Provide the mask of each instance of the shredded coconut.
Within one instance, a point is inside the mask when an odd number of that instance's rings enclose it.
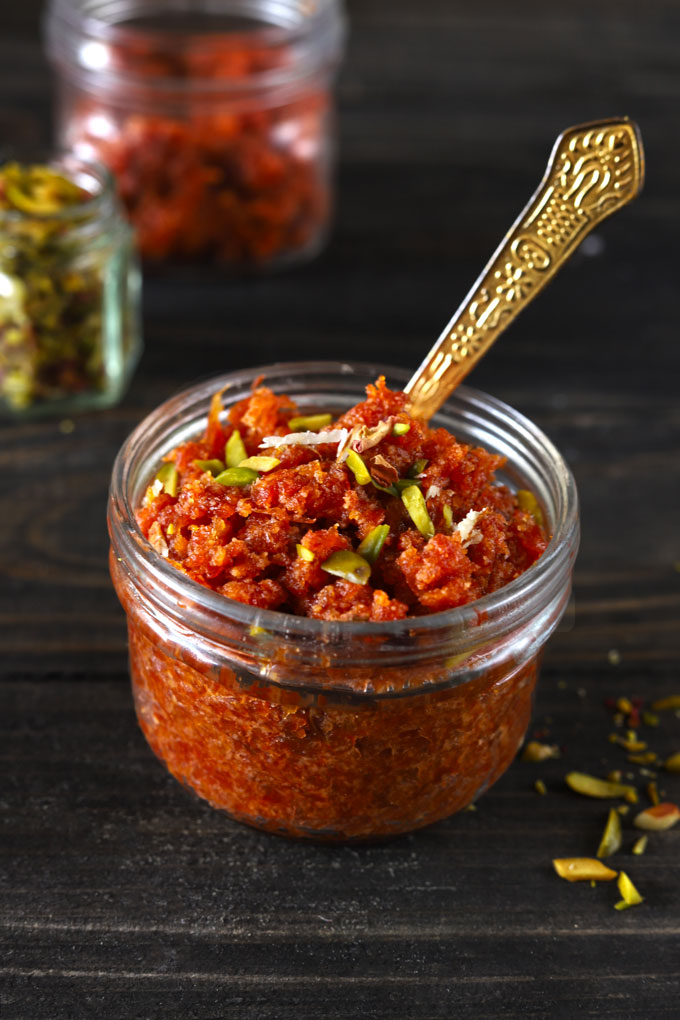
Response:
[[[462,547],[466,548],[471,545],[479,543],[483,539],[483,535],[475,526],[480,517],[487,513],[487,507],[479,511],[474,510],[470,510],[466,516],[457,524],[455,529],[459,534]]]
[[[425,499],[429,499],[439,495],[442,489],[438,486],[433,484],[428,489],[425,495]]]
[[[318,432],[310,431],[297,432],[282,436],[273,435],[264,437],[259,448],[276,448],[281,446],[292,445],[314,446],[324,444],[344,443],[350,434],[347,429],[341,428]]]

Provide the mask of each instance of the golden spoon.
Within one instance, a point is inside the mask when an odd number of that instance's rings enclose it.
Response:
[[[569,128],[558,137],[541,183],[429,353],[405,388],[410,397],[409,413],[427,421],[517,315],[540,292],[586,236],[600,222],[636,197],[644,181],[644,155],[639,129],[628,117],[588,123]]]

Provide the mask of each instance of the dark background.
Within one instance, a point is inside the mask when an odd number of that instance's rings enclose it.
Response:
[[[340,142],[337,223],[329,246],[316,263],[284,274],[239,283],[214,273],[158,273],[145,279],[145,354],[128,395],[118,409],[80,417],[69,436],[54,422],[0,425],[0,736],[2,822],[0,999],[2,1019],[222,1017],[264,1020],[544,1017],[670,1018],[678,1016],[680,893],[677,871],[680,829],[652,837],[647,855],[633,858],[630,820],[615,865],[626,869],[645,896],[645,904],[618,914],[613,886],[568,885],[552,874],[551,857],[594,854],[609,805],[579,799],[565,788],[562,775],[572,767],[600,774],[626,763],[624,753],[607,742],[612,717],[602,702],[609,696],[678,694],[680,360],[677,330],[680,120],[680,5],[674,0],[516,1],[356,0],[349,5],[351,36],[338,91]],[[137,729],[128,688],[124,620],[107,577],[104,515],[111,462],[122,440],[148,410],[195,378],[251,364],[311,357],[373,360],[415,367],[534,188],[558,131],[573,123],[623,113],[639,121],[648,156],[647,188],[637,203],[606,222],[473,373],[471,383],[504,399],[538,422],[568,457],[580,487],[583,536],[572,611],[547,651],[534,724],[564,748],[562,759],[539,766],[517,763],[472,812],[384,845],[357,848],[298,845],[242,828],[189,797],[158,765]],[[3,2],[0,11],[0,141],[30,147],[49,138],[51,78],[40,48],[37,1]],[[644,736],[664,755],[680,748],[680,723],[672,714]],[[659,773],[670,800],[680,799],[680,778]],[[532,784],[541,775],[550,793],[539,798]]]

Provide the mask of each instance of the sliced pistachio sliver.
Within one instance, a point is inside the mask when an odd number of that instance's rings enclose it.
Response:
[[[623,898],[620,902],[615,905],[615,909],[620,910],[643,902],[643,898],[625,872],[621,871],[618,876],[617,883],[620,892]]]
[[[176,465],[172,462],[164,462],[161,466],[156,474],[156,479],[162,483],[163,491],[167,494],[174,497],[177,493],[178,477],[178,471]]]
[[[255,456],[245,459],[239,463],[238,468],[248,468],[258,472],[266,473],[271,471],[281,463],[278,458],[266,456]]]
[[[622,841],[622,832],[620,816],[614,807],[609,812],[606,825],[596,854],[597,858],[606,858],[616,853],[620,848]]]
[[[365,463],[358,453],[350,449],[346,459],[346,464],[353,473],[358,484],[363,485],[370,484],[372,480],[371,476]]]
[[[218,475],[225,470],[225,465],[221,460],[217,459],[202,460],[197,459],[192,462],[194,467],[195,467],[202,471],[207,471],[214,477]]]
[[[668,772],[675,773],[680,773],[680,752],[676,752],[666,759],[664,763],[664,767]]]
[[[604,780],[578,772],[570,772],[565,778],[568,785],[576,792],[588,796],[598,798],[611,798],[622,797],[632,803],[636,803],[638,799],[637,791],[633,786]]]
[[[538,741],[529,741],[525,746],[521,756],[521,760],[527,762],[541,762],[546,760],[560,757],[559,749],[557,745],[550,745],[542,743]]]
[[[648,840],[648,835],[641,835],[635,842],[632,848],[632,853],[635,855],[642,855],[646,851]]]
[[[410,478],[415,478],[423,472],[428,463],[428,459],[419,459],[414,462],[409,471],[408,474]]]
[[[583,881],[610,881],[617,877],[617,872],[609,868],[599,860],[592,858],[565,858],[552,860],[553,866],[558,875],[570,882]]]
[[[390,530],[390,525],[378,525],[369,532],[358,546],[357,553],[371,564],[375,563],[381,551]]]
[[[539,504],[534,494],[528,490],[518,490],[516,494],[517,501],[520,509],[530,514],[538,525],[543,525],[543,515]]]
[[[398,422],[394,424],[392,431],[395,436],[400,436],[404,435],[408,433],[410,429],[410,423],[406,422]]]
[[[451,507],[447,504],[445,504],[442,511],[445,523],[450,532],[453,527],[453,515]]]
[[[227,469],[216,476],[215,481],[224,486],[234,486],[243,487],[250,484],[258,478],[258,472],[246,467],[235,467]]]
[[[542,779],[537,779],[534,784],[534,787],[537,793],[541,795],[547,795],[547,788],[545,783]]]
[[[651,708],[653,712],[666,711],[671,710],[680,709],[680,695],[674,695],[658,700],[652,703]]]
[[[315,554],[309,549],[300,543],[296,544],[297,557],[307,562],[312,562],[315,558]]]
[[[288,422],[288,427],[293,431],[307,431],[318,432],[329,426],[332,421],[332,416],[329,412],[313,415],[292,417]]]
[[[331,574],[361,585],[366,584],[370,577],[371,571],[370,565],[366,559],[350,550],[340,550],[331,554],[321,565],[322,569]]]
[[[680,810],[677,805],[667,802],[662,802],[646,809],[641,812],[633,819],[633,823],[636,828],[652,831],[664,831],[674,826],[680,819]]]
[[[407,479],[399,479],[394,483],[393,488],[399,494],[409,487],[416,486],[418,487],[423,483],[418,479],[405,478]]]
[[[412,484],[401,493],[401,499],[411,519],[420,533],[426,538],[432,538],[435,533],[435,529],[429,514],[423,493],[417,486]]]
[[[247,453],[240,432],[237,428],[232,433],[225,445],[225,461],[227,468],[237,468],[247,457]]]

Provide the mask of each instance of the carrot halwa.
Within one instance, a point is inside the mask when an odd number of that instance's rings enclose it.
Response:
[[[291,400],[262,387],[232,407],[222,423],[220,395],[215,396],[204,435],[175,449],[165,460],[137,512],[138,526],[159,553],[193,580],[225,596],[254,606],[323,620],[386,621],[447,610],[476,600],[515,579],[538,559],[548,543],[538,506],[530,492],[514,493],[493,479],[504,458],[459,442],[444,429],[432,429],[406,414],[407,395],[389,390],[383,377],[367,388],[367,399],[332,421],[328,413],[304,417]]]
[[[230,817],[279,834],[333,840],[364,839],[410,831],[462,810],[499,778],[513,760],[529,723],[541,647],[561,616],[568,597],[574,535],[564,547],[559,577],[549,573],[506,605],[441,616],[432,615],[473,602],[517,578],[540,558],[548,542],[540,507],[531,491],[512,492],[493,478],[504,459],[408,417],[406,394],[389,390],[382,378],[367,387],[367,399],[334,418],[326,406],[301,407],[255,381],[249,395],[224,410],[220,393],[214,395],[203,433],[174,447],[161,461],[154,449],[169,449],[156,430],[164,420],[158,410],[131,436],[116,463],[109,515],[112,578],[128,618],[131,678],[138,720],[150,746],[178,780]],[[173,400],[167,407],[167,436],[173,435],[182,416]],[[135,456],[143,456],[141,489],[137,473]]]

